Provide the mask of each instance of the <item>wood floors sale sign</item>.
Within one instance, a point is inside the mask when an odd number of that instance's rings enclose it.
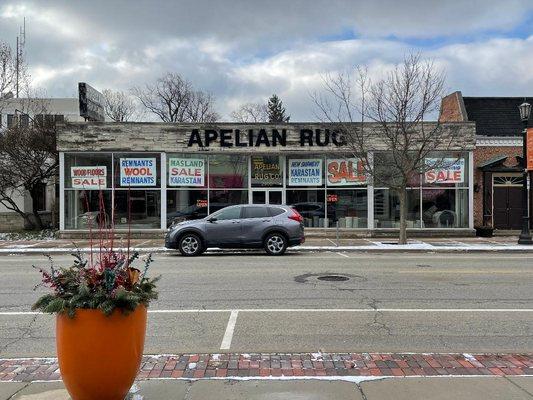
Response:
[[[120,186],[127,187],[143,187],[156,186],[156,179],[157,175],[156,166],[156,158],[120,158]]]

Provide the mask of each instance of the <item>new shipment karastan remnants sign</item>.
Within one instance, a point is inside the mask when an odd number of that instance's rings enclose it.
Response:
[[[289,159],[289,186],[322,186],[322,159]]]
[[[366,184],[366,174],[365,174],[363,161],[355,158],[341,158],[337,159],[327,159],[327,182],[328,186],[345,186],[362,185]]]
[[[428,169],[425,173],[425,183],[463,183],[465,174],[465,158],[426,158],[425,162]]]
[[[156,166],[156,158],[120,158],[120,186],[128,187],[132,186],[139,187],[143,187],[156,186],[157,181],[156,180],[157,175]]]
[[[85,189],[89,190],[100,189],[105,189],[107,185],[107,170],[106,166],[76,166],[71,168],[71,178],[72,188],[77,189]]]
[[[168,179],[169,186],[192,186],[201,187],[205,186],[205,160],[200,158],[169,158],[169,181]]]

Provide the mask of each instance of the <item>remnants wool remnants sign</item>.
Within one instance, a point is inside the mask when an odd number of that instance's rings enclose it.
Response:
[[[156,186],[156,179],[157,175],[156,166],[156,158],[120,158],[120,185],[128,187],[129,186],[143,187],[150,186]]]

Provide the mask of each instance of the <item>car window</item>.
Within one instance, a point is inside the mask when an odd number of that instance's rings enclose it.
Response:
[[[267,207],[245,207],[244,210],[244,218],[261,218],[270,217],[270,214]]]
[[[227,208],[220,211],[215,215],[213,216],[218,220],[222,220],[239,219],[240,217],[241,208],[239,207],[233,207],[231,208]]]
[[[275,207],[271,207],[270,210],[271,216],[276,216],[281,214],[285,212],[285,210],[280,208]]]

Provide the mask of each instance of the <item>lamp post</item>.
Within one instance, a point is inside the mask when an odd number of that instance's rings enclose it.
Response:
[[[529,227],[528,193],[527,184],[528,177],[527,164],[527,128],[528,122],[531,112],[531,104],[524,101],[519,107],[520,116],[523,126],[523,175],[522,198],[523,215],[522,222],[522,230],[519,237],[518,244],[524,244],[531,245],[533,242]]]

